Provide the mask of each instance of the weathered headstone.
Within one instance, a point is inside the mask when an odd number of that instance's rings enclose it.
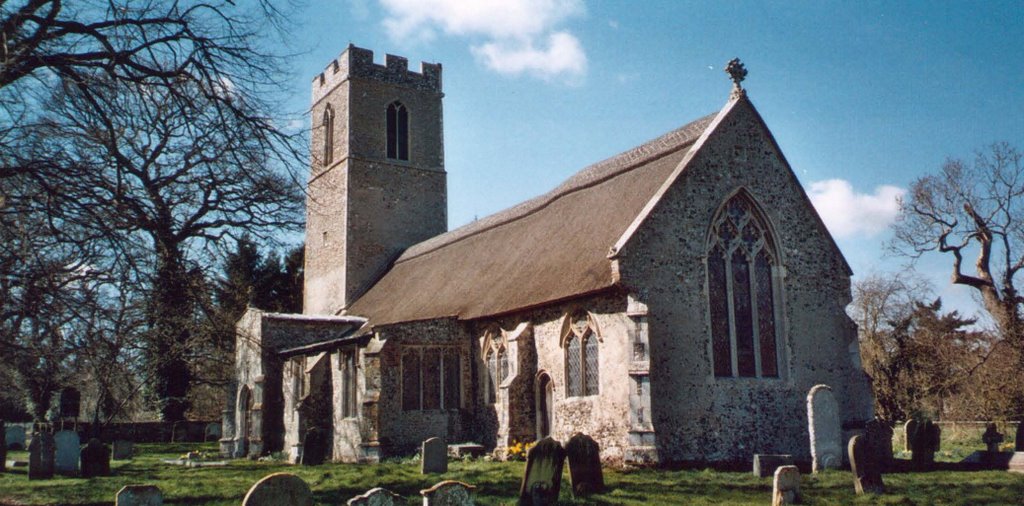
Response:
[[[24,427],[17,425],[11,425],[5,429],[6,447],[11,450],[26,450],[26,435]]]
[[[893,431],[891,427],[888,423],[877,417],[865,423],[865,437],[868,443],[869,449],[880,466],[882,471],[890,469],[893,464],[893,450],[892,445]]]
[[[565,451],[569,466],[572,490],[575,497],[582,497],[594,493],[601,493],[604,489],[604,483],[600,457],[600,448],[597,442],[589,436],[581,433],[576,433],[568,441],[565,447]]]
[[[81,452],[81,477],[86,478],[97,476],[110,476],[110,460],[111,454],[110,449],[97,438],[91,438]]]
[[[941,433],[941,429],[930,420],[924,420],[918,422],[915,428],[908,436],[910,443],[912,454],[911,460],[914,466],[918,468],[926,468],[931,466],[934,462],[934,454],[940,449]]]
[[[1015,433],[1015,452],[1024,452],[1024,421],[1020,421],[1017,426]]]
[[[905,422],[904,427],[904,452],[912,452],[911,443],[911,434],[916,432],[919,423],[917,419],[911,418]]]
[[[768,477],[773,476],[777,468],[788,465],[794,465],[792,455],[784,454],[755,454],[753,458],[753,475],[760,477]]]
[[[222,427],[220,423],[210,423],[205,426],[204,432],[204,441],[219,440],[222,434]]]
[[[433,437],[423,441],[421,448],[421,471],[423,474],[440,473],[446,473],[448,464],[447,459],[447,445],[443,438]]]
[[[112,458],[115,460],[129,460],[133,457],[134,449],[133,442],[125,440],[114,440],[112,447]]]
[[[423,497],[423,506],[473,506],[474,502],[471,494],[475,487],[458,481],[447,480],[436,484],[429,489],[421,490],[420,493]]]
[[[854,478],[855,490],[858,495],[866,493],[879,494],[884,493],[884,488],[878,455],[873,450],[866,436],[856,435],[849,440],[848,449],[851,468]]]
[[[29,454],[29,466],[28,475],[30,480],[52,478],[54,474],[54,440],[53,435],[47,432],[37,433],[33,434],[30,442],[28,446]]]
[[[528,453],[526,466],[519,493],[519,506],[541,506],[553,504],[558,500],[565,457],[565,452],[560,443],[549,436],[537,443]]]
[[[1005,438],[1003,434],[999,433],[995,423],[990,423],[986,425],[986,430],[982,437],[982,441],[986,444],[986,451],[990,453],[999,453],[999,444],[1003,442]]]
[[[163,497],[162,492],[158,487],[151,485],[127,485],[120,489],[116,496],[115,502],[115,506],[163,506]]]
[[[361,495],[352,498],[347,501],[347,506],[403,506],[407,504],[406,500],[400,496],[386,489],[377,487],[372,489]]]
[[[262,478],[250,488],[243,500],[242,506],[312,506],[313,502],[311,490],[306,482],[296,475],[288,473],[275,473]]]
[[[312,466],[324,464],[327,452],[327,442],[326,431],[316,427],[310,427],[306,432],[303,442],[303,448],[300,461],[301,465]]]
[[[842,444],[841,421],[838,404],[829,385],[817,385],[810,390],[807,399],[807,406],[811,453],[813,459],[812,468],[814,472],[829,468],[839,468],[842,463]]]
[[[55,457],[55,472],[62,474],[76,474],[79,472],[80,454],[80,438],[76,431],[63,430],[56,433],[53,437],[56,450]]]
[[[793,465],[786,465],[776,469],[773,480],[773,491],[772,506],[779,506],[793,504],[797,504],[801,501],[800,486],[801,476],[797,467]]]

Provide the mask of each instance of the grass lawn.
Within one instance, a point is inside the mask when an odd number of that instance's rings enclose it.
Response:
[[[440,481],[440,476],[420,476],[417,463],[392,461],[377,465],[332,464],[315,467],[302,467],[269,462],[233,461],[226,467],[190,468],[162,464],[159,459],[174,458],[190,450],[215,450],[215,445],[176,445],[143,444],[135,446],[139,454],[132,461],[112,461],[114,476],[89,479],[59,477],[52,480],[28,482],[26,468],[20,467],[0,475],[0,505],[22,505],[62,504],[89,505],[112,504],[116,491],[126,484],[155,484],[163,490],[166,504],[209,505],[238,505],[249,487],[263,476],[274,472],[287,471],[299,475],[310,484],[318,504],[337,505],[375,486],[383,486],[403,495],[414,504],[420,501],[418,491]],[[888,474],[884,477],[889,493],[883,496],[855,497],[850,472],[832,471],[817,475],[804,475],[802,487],[806,505],[876,504],[913,505],[1024,505],[1024,475],[998,471]],[[610,491],[582,500],[573,500],[568,490],[569,477],[566,471],[560,504],[634,505],[717,504],[762,505],[770,503],[771,478],[758,479],[747,473],[734,473],[705,470],[668,470],[641,469],[629,471],[606,470],[605,478]],[[477,486],[476,503],[482,505],[514,504],[524,466],[521,462],[502,463],[479,461],[452,461],[446,479],[460,480]],[[26,452],[10,452],[7,459],[27,460]]]

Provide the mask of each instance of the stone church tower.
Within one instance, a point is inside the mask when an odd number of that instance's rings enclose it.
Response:
[[[407,59],[387,54],[385,66],[373,63],[373,52],[351,45],[312,82],[311,176],[308,190],[304,304],[304,314],[333,314],[348,307],[383,275],[393,261],[408,247],[447,230],[446,175],[444,168],[441,64],[422,63],[420,72],[409,71]]]

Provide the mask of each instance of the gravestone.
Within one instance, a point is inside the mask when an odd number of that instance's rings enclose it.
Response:
[[[97,438],[91,438],[81,452],[81,476],[85,478],[110,475],[110,460],[111,454],[110,449]]]
[[[777,506],[797,504],[801,501],[800,486],[801,477],[798,468],[794,465],[788,465],[777,468],[774,475],[773,484],[773,491],[772,506]]]
[[[1024,452],[1024,421],[1018,423],[1015,433],[1015,452]]]
[[[986,425],[986,430],[982,437],[982,441],[986,444],[986,451],[989,453],[999,453],[999,444],[1005,440],[1004,435],[998,432],[996,425],[993,422]]]
[[[894,462],[892,445],[893,431],[889,424],[876,416],[865,424],[865,435],[871,452],[883,471],[887,470],[892,468]]]
[[[476,487],[458,481],[448,480],[434,485],[430,489],[421,490],[420,493],[423,497],[423,506],[473,506],[474,504],[471,493]]]
[[[560,443],[550,437],[545,437],[529,450],[527,457],[527,463],[519,493],[519,506],[541,506],[553,504],[558,500],[565,457],[565,452]]]
[[[841,422],[838,405],[830,387],[826,385],[817,385],[811,389],[807,397],[807,406],[811,453],[813,458],[812,467],[813,473],[824,469],[841,467],[842,461],[842,443]]]
[[[5,472],[6,470],[6,456],[7,452],[6,433],[4,421],[0,419],[0,473]]]
[[[323,464],[325,460],[327,451],[327,442],[326,431],[316,427],[310,427],[306,432],[303,442],[303,449],[301,454],[300,463],[307,466],[314,466]]]
[[[77,433],[73,431],[64,430],[56,433],[53,437],[56,450],[55,457],[55,472],[62,474],[76,474],[79,472],[80,454],[80,439]]]
[[[13,425],[6,428],[5,431],[6,447],[11,450],[26,450],[26,435],[24,427],[17,425]]]
[[[115,506],[163,506],[163,501],[162,491],[158,487],[151,485],[128,485],[120,489],[116,496],[115,502]]]
[[[912,433],[908,435],[912,453],[911,459],[914,466],[920,469],[930,467],[934,462],[934,453],[940,449],[941,433],[941,429],[930,420],[924,420],[918,422]]]
[[[386,489],[378,487],[372,489],[361,495],[352,498],[347,501],[347,506],[402,506],[407,505],[407,501],[400,496]]]
[[[304,480],[294,474],[286,473],[275,473],[262,478],[250,488],[243,500],[242,506],[312,506],[313,502],[311,490]]]
[[[205,426],[204,433],[204,441],[217,440],[221,439],[222,431],[222,427],[220,423],[211,423]]]
[[[447,445],[443,438],[433,437],[423,441],[421,448],[421,474],[442,473],[446,473],[448,464],[447,457]]]
[[[576,433],[570,438],[565,447],[565,453],[568,461],[573,495],[578,498],[594,493],[601,493],[604,489],[604,483],[600,457],[600,449],[598,443],[590,436],[580,433]]]
[[[911,443],[911,434],[916,432],[919,422],[917,419],[912,418],[904,424],[904,452],[912,452]]]
[[[32,434],[31,441],[28,446],[29,454],[29,466],[28,475],[30,480],[41,479],[49,479],[53,477],[54,473],[54,440],[53,435],[47,432],[37,433]]]
[[[792,455],[784,454],[772,455],[774,454],[755,454],[753,460],[753,474],[758,477],[768,477],[773,476],[778,467],[794,464]]]
[[[856,435],[849,440],[848,450],[851,468],[854,477],[855,491],[859,496],[865,493],[878,494],[884,493],[884,488],[878,455],[873,450],[866,436]]]
[[[112,458],[115,460],[130,460],[133,455],[134,449],[132,441],[122,440],[116,440],[113,442],[112,453]]]

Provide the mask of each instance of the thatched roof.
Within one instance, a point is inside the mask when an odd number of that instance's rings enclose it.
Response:
[[[608,253],[715,118],[714,113],[624,153],[585,168],[548,193],[501,212],[410,247],[366,294],[356,300],[346,313],[368,317],[372,326],[445,317],[469,319],[506,313],[608,289],[616,283]]]

